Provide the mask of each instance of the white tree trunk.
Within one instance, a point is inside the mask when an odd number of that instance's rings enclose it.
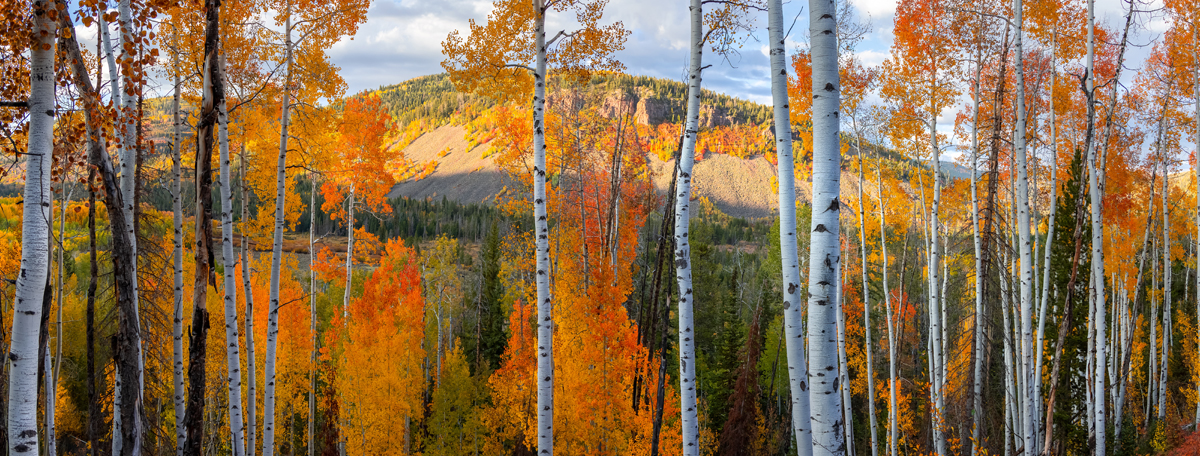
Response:
[[[678,315],[679,361],[680,391],[682,428],[682,454],[686,456],[698,456],[700,449],[695,354],[693,324],[694,295],[693,295],[689,231],[691,187],[691,177],[698,131],[699,104],[701,82],[703,39],[703,12],[701,0],[690,0],[690,56],[689,63],[686,122],[679,159],[675,202],[674,253],[679,292]]]
[[[176,48],[172,50],[172,66],[175,72],[173,104],[172,171],[173,178],[172,191],[174,241],[173,258],[174,299],[173,328],[173,382],[175,417],[176,456],[183,456],[184,444],[186,439],[185,416],[185,397],[183,351],[182,339],[183,335],[183,271],[182,267],[183,249],[181,187],[182,183],[181,170],[181,146],[182,124],[180,117],[180,89],[181,79],[179,75],[178,54],[178,39],[176,30],[175,43]]]
[[[347,251],[345,264],[346,268],[346,276],[343,300],[343,319],[349,319],[348,308],[350,303],[352,280],[353,257],[354,251],[354,215],[355,197],[354,184],[351,182],[347,199]]]
[[[48,340],[44,353],[44,369],[45,407],[44,411],[46,432],[47,455],[57,455],[56,443],[55,420],[55,405],[56,397],[55,382],[56,376],[52,374],[53,364]]]
[[[534,0],[535,11],[535,47],[534,96],[532,102],[534,130],[533,140],[534,152],[533,189],[536,244],[536,291],[538,316],[537,411],[538,454],[552,456],[554,452],[554,387],[552,298],[549,284],[551,269],[549,258],[548,226],[546,200],[546,149],[544,132],[547,65],[545,25],[547,6],[545,0]]]
[[[307,438],[308,456],[315,456],[315,442],[314,438],[315,426],[316,404],[315,398],[316,390],[317,342],[317,335],[316,286],[315,274],[312,267],[315,261],[314,245],[315,221],[315,213],[316,209],[315,202],[315,194],[317,190],[315,177],[310,174],[310,195],[309,248],[309,262],[310,328],[311,344],[309,374],[310,389],[309,394],[309,416],[307,432]]]
[[[291,9],[291,1],[286,5],[285,20],[285,84],[282,101],[280,142],[277,166],[274,225],[270,282],[266,356],[264,378],[263,445],[262,456],[274,456],[275,408],[276,355],[278,328],[279,295],[284,219],[286,183],[286,164],[291,88],[293,80],[292,70],[293,56]]]
[[[974,295],[975,312],[973,357],[973,404],[971,454],[979,454],[981,445],[980,424],[983,413],[982,399],[984,338],[983,329],[984,321],[982,268],[982,246],[979,227],[978,180],[979,156],[980,147],[978,134],[979,118],[980,81],[982,73],[982,43],[979,43],[976,52],[974,79],[972,83],[971,178],[970,184],[971,200],[972,237],[974,250]]]
[[[1193,144],[1200,146],[1200,54],[1194,46],[1192,50],[1193,60],[1193,83],[1195,103],[1195,113],[1194,120],[1195,124]],[[1200,257],[1200,197],[1196,203],[1196,217],[1197,235],[1195,241],[1196,254]],[[1200,429],[1200,383],[1198,383],[1198,400],[1193,429]],[[1193,35],[1193,43],[1200,43],[1200,25],[1193,23],[1192,27]],[[1200,188],[1200,160],[1197,160],[1193,170],[1196,177],[1197,188]],[[1198,275],[1196,295],[1198,303],[1200,303],[1200,278]],[[1200,305],[1197,304],[1197,322],[1200,322]],[[1197,260],[1197,274],[1200,275],[1200,261]],[[1200,347],[1200,331],[1197,331],[1197,342]]]
[[[855,122],[856,140],[859,162],[858,198],[860,203],[859,212],[859,223],[861,255],[862,293],[864,335],[866,363],[867,395],[868,412],[870,424],[870,433],[871,455],[878,456],[878,443],[877,438],[878,432],[877,419],[875,407],[875,391],[873,369],[873,348],[872,327],[869,285],[867,271],[867,244],[865,228],[865,203],[863,187],[864,183],[864,152],[862,148],[861,135],[857,130],[857,120],[852,118]]]
[[[53,197],[50,189],[55,115],[55,43],[57,23],[48,12],[55,4],[47,0],[35,0],[32,46],[30,52],[30,79],[28,153],[26,157],[20,271],[16,280],[10,352],[7,357],[9,370],[8,401],[8,442],[10,454],[39,454],[37,415],[37,379],[41,316],[43,304],[49,283],[50,225]]]
[[[1012,7],[1015,25],[1015,51],[1014,62],[1016,82],[1016,119],[1014,136],[1015,158],[1017,163],[1016,202],[1018,234],[1020,301],[1020,340],[1018,346],[1020,376],[1019,380],[1020,390],[1018,403],[1023,426],[1021,432],[1023,439],[1023,448],[1030,452],[1035,448],[1037,432],[1034,425],[1036,414],[1033,384],[1041,380],[1033,378],[1033,304],[1034,296],[1033,255],[1031,244],[1028,162],[1026,140],[1027,119],[1026,114],[1023,57],[1023,9],[1022,0],[1013,0]]]
[[[944,358],[943,301],[939,278],[942,252],[938,241],[941,231],[939,216],[941,190],[940,167],[940,151],[937,139],[936,126],[936,112],[931,112],[932,117],[929,122],[930,133],[931,163],[933,183],[933,199],[929,214],[927,242],[929,249],[929,282],[930,353],[929,357],[930,371],[930,390],[934,404],[933,429],[934,446],[939,456],[946,456],[945,418],[944,391],[943,393],[944,379],[943,370]]]
[[[838,308],[836,325],[837,325],[838,358],[839,368],[839,385],[849,385],[848,366],[846,354],[846,337],[845,314],[843,310],[843,303],[842,282],[845,271],[845,263],[842,263],[837,279],[836,289]],[[844,386],[841,390],[842,398],[842,412],[845,425],[843,433],[846,444],[845,454],[855,454],[853,438],[853,413],[851,399],[851,389]]]
[[[889,374],[889,433],[888,452],[889,456],[898,456],[898,408],[897,397],[898,393],[897,348],[896,331],[895,327],[896,321],[890,299],[890,291],[888,277],[888,268],[889,260],[887,247],[884,191],[882,175],[882,161],[877,166],[877,175],[879,202],[880,239],[883,301],[886,313],[887,327]]]
[[[1164,293],[1162,315],[1162,349],[1158,382],[1157,419],[1161,422],[1165,419],[1167,388],[1168,365],[1170,345],[1171,323],[1172,313],[1171,309],[1172,267],[1169,231],[1170,224],[1168,199],[1169,195],[1169,163],[1166,150],[1162,147],[1160,142],[1160,152],[1163,163],[1163,174],[1161,203],[1162,207],[1162,240],[1163,286]],[[1166,110],[1164,104],[1164,115]]]
[[[242,236],[240,248],[245,306],[245,334],[247,357],[247,393],[246,446],[245,455],[254,456],[256,449],[256,415],[257,397],[256,354],[254,344],[254,318],[253,296],[251,283],[249,262],[250,258],[249,238],[245,229],[249,219],[249,196],[246,179],[247,170],[245,145],[243,143],[241,154],[241,232]]]
[[[792,430],[800,456],[812,455],[812,439],[810,419],[809,383],[804,340],[802,336],[803,321],[802,308],[802,286],[797,244],[795,180],[789,105],[787,92],[786,53],[781,0],[770,0],[769,5],[769,35],[773,112],[778,168],[778,200],[780,216],[780,237],[782,268],[782,295],[784,302],[784,324],[791,398]],[[692,82],[696,89],[694,96],[689,95],[689,104],[694,98],[698,107],[700,55],[699,41],[702,10],[700,1],[693,0],[693,66],[694,70]],[[685,137],[685,146],[682,160],[686,159],[690,169],[695,137],[695,124],[689,124],[691,138]]]
[[[1102,318],[1105,314],[1104,272],[1102,203],[1096,159],[1095,140],[1091,137],[1086,145],[1088,153],[1089,189],[1091,206],[1092,250],[1091,266],[1093,270],[1089,286],[1095,299],[1095,314]],[[1106,456],[1106,413],[1104,401],[1105,381],[1102,369],[1097,368],[1091,380],[1093,384],[1094,396],[1098,400],[1094,407],[1095,456]],[[1094,99],[1094,31],[1095,25],[1093,0],[1088,0],[1088,32],[1085,87],[1089,103]],[[1095,327],[1095,361],[1097,365],[1106,359],[1105,351],[1106,327],[1098,323]],[[1094,109],[1089,104],[1088,115],[1088,130],[1094,130]]]
[[[1049,98],[1049,107],[1051,136],[1050,143],[1051,166],[1049,175],[1050,197],[1049,205],[1050,209],[1046,241],[1044,246],[1043,275],[1041,286],[1038,318],[1037,339],[1035,345],[1035,364],[1034,373],[1032,378],[1038,380],[1034,382],[1034,409],[1040,440],[1044,441],[1044,436],[1049,433],[1052,423],[1042,423],[1043,411],[1042,377],[1044,357],[1044,335],[1050,291],[1049,287],[1051,267],[1051,252],[1056,232],[1057,196],[1057,139],[1056,118],[1054,98],[1051,91]],[[1055,53],[1057,46],[1057,31],[1050,50],[1051,67],[1050,74],[1050,87],[1054,88],[1056,77]]]
[[[118,23],[121,33],[121,50],[129,55],[124,55],[124,75],[121,86],[121,113],[118,117],[117,124],[121,130],[118,134],[119,143],[123,144],[120,150],[121,173],[120,179],[125,209],[125,218],[128,236],[134,260],[131,264],[133,273],[131,277],[133,289],[132,305],[133,313],[131,320],[135,328],[133,340],[128,342],[134,347],[137,360],[138,383],[137,388],[137,410],[134,414],[135,439],[132,454],[139,455],[141,451],[143,438],[142,434],[143,424],[142,408],[144,391],[144,355],[142,345],[139,304],[140,287],[138,277],[138,249],[135,217],[136,161],[138,153],[136,124],[137,112],[136,99],[130,88],[137,88],[136,93],[141,93],[141,83],[135,81],[135,65],[132,61],[140,57],[137,53],[138,46],[134,44],[134,33],[131,9],[131,0],[119,0],[118,5]]]
[[[123,118],[122,101],[123,92],[120,86],[121,80],[119,74],[108,25],[104,19],[103,13],[99,17],[99,24],[110,80],[110,96],[113,106],[117,107],[114,113],[116,117],[115,122],[120,125]],[[121,378],[119,370],[114,370],[112,436],[121,435],[122,424],[119,411],[121,407]],[[119,138],[116,142],[117,153],[120,168],[124,169],[126,155],[124,151],[124,141]],[[111,442],[112,454],[116,455],[121,453],[123,441],[114,437]],[[119,34],[117,39],[123,41],[123,34]],[[123,198],[128,198],[123,188],[122,193]],[[136,276],[136,264],[133,265],[134,276]],[[127,217],[126,226],[132,226]],[[122,47],[120,41],[117,47]]]
[[[841,258],[839,236],[840,154],[838,112],[840,108],[838,61],[836,3],[832,0],[810,0],[810,39],[812,44],[813,130],[812,223],[810,249],[808,295],[808,346],[812,369],[809,373],[813,454],[819,456],[846,454],[842,433],[841,400],[837,368],[836,322],[837,306],[835,291]]]
[[[237,285],[235,276],[237,261],[232,244],[233,229],[232,218],[232,193],[231,188],[228,129],[228,116],[226,103],[220,103],[218,107],[218,126],[220,175],[218,181],[220,189],[223,275],[223,295],[225,310],[225,325],[226,341],[228,410],[230,431],[232,435],[232,455],[237,456],[243,455],[245,450],[242,393],[240,343],[239,339],[236,301]],[[220,72],[224,79],[224,56],[220,56]]]

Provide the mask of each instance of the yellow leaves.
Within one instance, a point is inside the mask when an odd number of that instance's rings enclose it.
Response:
[[[535,34],[540,24],[546,24],[545,11],[538,11],[530,0],[494,0],[494,8],[483,26],[472,19],[469,24],[469,32],[465,38],[455,29],[442,43],[443,53],[447,58],[441,63],[459,91],[484,95],[503,102],[524,101],[533,87],[532,69],[536,66]],[[575,30],[543,32],[547,41],[546,57],[548,67],[574,80],[586,80],[593,71],[619,71],[625,67],[611,56],[622,49],[629,32],[620,21],[604,26],[599,25],[606,0],[561,0],[554,3],[550,11],[574,14]]]

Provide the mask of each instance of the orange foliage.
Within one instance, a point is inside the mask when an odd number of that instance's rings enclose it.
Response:
[[[323,349],[323,359],[334,364],[337,370],[336,380],[339,397],[340,435],[345,436],[348,454],[400,454],[406,451],[404,444],[412,428],[408,420],[424,415],[421,400],[425,385],[423,337],[424,333],[424,307],[419,272],[420,264],[415,251],[398,239],[387,243],[379,266],[364,284],[363,295],[351,301],[348,320],[335,314],[326,339],[329,348]]]

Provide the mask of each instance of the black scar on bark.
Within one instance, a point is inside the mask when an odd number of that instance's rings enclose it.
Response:
[[[838,211],[840,210],[840,206],[839,199],[835,197],[827,208],[826,211]]]
[[[813,231],[818,232],[829,232],[826,227],[822,224],[818,224]]]
[[[831,83],[826,83],[824,90],[829,91],[831,92],[836,90],[836,87]]]
[[[795,290],[798,288],[797,284],[793,283],[789,283],[788,286],[788,294],[794,294]]]

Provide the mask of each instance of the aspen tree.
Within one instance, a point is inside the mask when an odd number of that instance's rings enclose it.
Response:
[[[791,397],[791,432],[795,439],[799,454],[806,456],[812,454],[812,433],[809,394],[809,382],[804,343],[801,337],[803,321],[801,310],[801,282],[797,243],[795,180],[792,135],[785,63],[786,53],[781,0],[770,0],[769,5],[769,34],[773,112],[778,168],[778,199],[780,218],[780,238],[782,269],[782,296],[784,300],[784,326]]]
[[[188,403],[185,413],[187,432],[185,444],[185,454],[201,454],[205,429],[203,420],[206,398],[206,372],[208,316],[207,303],[208,285],[216,286],[213,271],[212,229],[210,221],[212,216],[212,152],[219,107],[225,103],[224,82],[219,64],[220,22],[220,0],[206,0],[203,78],[203,94],[197,127],[196,182],[195,248],[194,253],[193,315],[189,348],[189,380]]]
[[[39,454],[37,417],[39,346],[43,301],[49,290],[50,226],[53,198],[50,188],[55,116],[55,40],[58,26],[55,15],[67,13],[57,10],[51,0],[35,0],[33,4],[33,20],[29,43],[30,79],[28,151],[23,199],[20,273],[17,277],[8,367],[9,372],[7,429],[10,454]]]
[[[532,187],[536,272],[535,276],[538,331],[537,402],[537,454],[553,455],[554,450],[553,427],[554,397],[552,297],[550,291],[549,229],[546,204],[545,113],[547,70],[551,64],[577,79],[584,79],[594,70],[619,70],[624,67],[610,56],[622,48],[629,33],[620,22],[606,26],[599,25],[606,2],[598,0],[495,0],[496,7],[483,27],[471,21],[470,33],[464,39],[456,29],[442,44],[447,59],[441,63],[461,92],[474,92],[510,102],[532,93],[533,150]],[[580,28],[573,31],[561,30],[547,41],[545,26],[548,12],[574,12]]]
[[[223,100],[217,107],[220,176],[218,182],[220,188],[222,257],[223,265],[223,293],[225,320],[227,371],[227,408],[232,443],[232,454],[236,456],[245,454],[244,427],[242,395],[241,365],[236,299],[237,286],[235,277],[237,261],[232,244],[233,230],[232,209],[231,169],[230,165],[227,104]],[[218,77],[222,78],[221,86],[225,86],[225,58],[222,54],[218,59]]]
[[[182,225],[183,221],[181,195],[182,188],[181,155],[180,151],[182,130],[180,98],[180,89],[178,29],[174,29],[174,47],[172,51],[172,68],[174,73],[174,85],[172,107],[173,130],[172,143],[172,182],[171,186],[173,221],[173,300],[174,306],[172,331],[173,343],[173,401],[175,409],[175,426],[176,456],[183,456],[186,437],[185,420],[185,395],[183,353],[183,271],[182,267],[183,255],[183,234]]]
[[[836,3],[831,0],[810,0],[810,38],[812,45],[813,129],[812,228],[810,234],[810,248],[808,294],[808,348],[812,367],[808,377],[811,402],[812,454],[818,456],[844,454],[846,449],[842,429],[840,386],[837,377],[836,315],[838,311],[835,290],[840,262],[839,226],[840,158],[838,112],[840,108]]]
[[[1016,78],[1016,120],[1014,138],[1014,154],[1017,162],[1016,201],[1018,236],[1020,287],[1020,342],[1017,347],[1019,356],[1019,383],[1021,390],[1018,396],[1022,423],[1023,448],[1034,449],[1037,432],[1034,425],[1036,415],[1033,383],[1041,381],[1033,378],[1033,335],[1032,324],[1034,279],[1033,274],[1033,255],[1031,247],[1030,213],[1027,165],[1026,131],[1027,123],[1025,101],[1024,61],[1023,46],[1024,25],[1022,0],[1013,0],[1012,9],[1014,15],[1015,45],[1014,71]]]
[[[695,335],[693,331],[695,302],[693,293],[691,248],[689,236],[691,185],[698,126],[703,47],[704,43],[703,26],[703,0],[691,0],[689,5],[690,51],[687,82],[688,86],[686,105],[687,112],[677,170],[674,221],[674,261],[679,293],[678,307],[679,371],[682,430],[682,455],[695,456],[700,454],[698,405],[696,379]]]
[[[1094,0],[1088,0],[1087,26],[1088,30],[1086,63],[1084,87],[1087,103],[1087,135],[1085,141],[1089,179],[1089,192],[1091,207],[1092,240],[1091,277],[1089,286],[1094,304],[1091,321],[1105,317],[1105,295],[1103,291],[1104,272],[1102,208],[1101,191],[1097,166],[1094,132],[1095,126],[1095,104],[1094,59],[1095,33]],[[1097,374],[1091,376],[1092,390],[1092,400],[1095,404],[1093,414],[1089,419],[1093,424],[1094,455],[1099,456],[1106,456],[1106,419],[1104,402],[1105,378],[1101,369],[1096,369]],[[1105,361],[1105,324],[1095,324],[1089,338],[1094,346],[1090,360],[1097,364]]]
[[[82,96],[84,104],[85,129],[88,136],[88,162],[99,174],[104,190],[103,194],[110,228],[113,233],[126,233],[126,221],[118,177],[108,153],[104,150],[99,119],[101,109],[99,91],[92,86],[79,46],[74,33],[61,33],[59,37],[60,46],[67,52],[73,82]],[[128,236],[112,236],[113,282],[116,291],[120,332],[117,336],[129,341],[132,337],[128,333],[133,327],[127,317],[134,314],[133,264],[136,258]],[[137,364],[126,357],[117,369],[126,371],[128,377],[137,377]],[[66,30],[74,30],[70,14],[57,14],[58,28]],[[135,383],[129,382],[120,386],[125,397],[137,397]],[[125,433],[123,428],[121,437],[113,440],[132,441],[137,436],[136,432]],[[133,422],[133,408],[125,408],[121,413],[129,413],[127,422]],[[58,11],[66,12],[67,8],[61,1],[58,5]],[[134,445],[121,448],[132,452]],[[13,403],[9,402],[11,420]],[[14,430],[10,423],[9,431]]]
[[[282,253],[286,184],[288,129],[290,122],[291,94],[294,82],[293,68],[294,60],[293,52],[295,44],[293,41],[292,2],[287,0],[284,15],[284,87],[281,104],[279,149],[276,170],[276,187],[274,207],[274,221],[269,294],[266,355],[264,373],[263,456],[274,456],[275,411],[275,384],[276,348],[278,333],[278,323]]]

